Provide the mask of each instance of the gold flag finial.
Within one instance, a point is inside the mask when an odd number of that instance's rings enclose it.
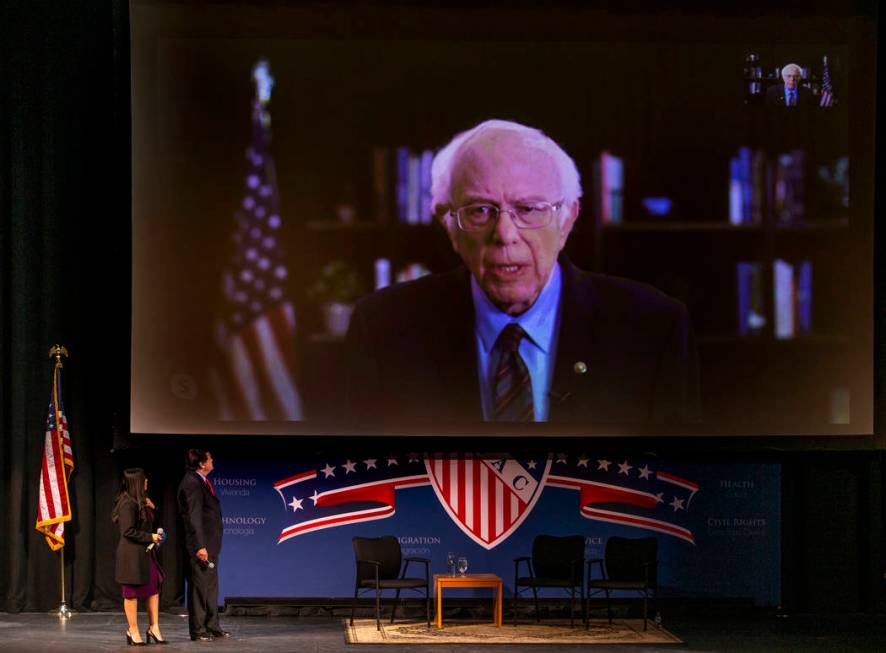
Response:
[[[63,346],[57,344],[49,349],[49,357],[55,356],[56,362],[59,366],[62,366],[62,356],[69,356],[67,349]]]

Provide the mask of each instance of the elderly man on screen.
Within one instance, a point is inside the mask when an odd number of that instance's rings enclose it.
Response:
[[[815,104],[813,94],[811,90],[800,84],[802,77],[802,69],[797,64],[789,63],[783,67],[782,73],[783,84],[776,84],[767,89],[766,98],[766,104],[770,106],[795,107],[811,106]]]
[[[696,366],[686,307],[649,286],[623,279],[588,273],[573,266],[561,252],[580,213],[581,180],[573,159],[541,131],[512,122],[491,119],[459,134],[437,154],[432,167],[432,192],[435,217],[442,223],[464,267],[378,291],[358,302],[349,328],[348,398],[353,417],[363,424],[449,423],[468,424],[484,421],[541,421],[587,423],[671,423],[697,420]]]

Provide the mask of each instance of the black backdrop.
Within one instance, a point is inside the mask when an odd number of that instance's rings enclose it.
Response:
[[[50,610],[59,603],[59,560],[34,529],[37,481],[50,379],[47,349],[54,343],[64,344],[72,354],[65,367],[65,399],[74,441],[74,521],[68,526],[65,553],[66,594],[76,610],[118,607],[119,589],[112,579],[116,533],[108,519],[121,468],[135,464],[147,467],[161,512],[171,514],[185,447],[209,444],[219,461],[274,449],[274,456],[308,455],[325,446],[315,438],[226,438],[216,441],[128,435],[130,320],[130,179],[128,7],[122,0],[9,1],[0,6],[0,317],[0,611]],[[787,610],[810,611],[874,609],[883,605],[886,543],[883,528],[884,485],[882,451],[826,451],[795,453],[764,450],[752,442],[717,441],[704,451],[670,440],[656,443],[653,455],[783,463],[783,601]],[[169,577],[161,600],[164,608],[182,603],[181,559],[177,547],[165,547],[162,558]],[[886,351],[879,343],[875,351],[877,414],[883,415]],[[882,342],[885,308],[882,270],[876,280],[877,343]],[[877,233],[877,258],[882,261],[882,233]],[[827,10],[856,4],[831,2]],[[882,166],[877,170],[878,190],[883,182]],[[569,451],[570,443],[556,443],[556,448]]]

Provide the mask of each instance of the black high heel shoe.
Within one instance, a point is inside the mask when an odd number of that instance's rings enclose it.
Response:
[[[162,644],[164,645],[170,643],[164,639],[159,639],[153,632],[149,627],[145,633],[145,639],[148,644],[154,643],[158,644]]]
[[[134,641],[128,629],[125,633],[127,644],[129,646],[144,646],[146,645],[144,641],[138,642]]]

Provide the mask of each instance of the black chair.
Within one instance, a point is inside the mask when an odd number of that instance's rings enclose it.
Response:
[[[515,571],[514,593],[512,606],[514,626],[517,624],[517,600],[522,588],[531,588],[534,596],[536,621],[540,622],[538,595],[538,588],[561,588],[570,592],[570,624],[574,626],[574,611],[575,591],[578,587],[584,604],[584,550],[585,544],[583,536],[563,536],[539,535],[533,541],[531,557],[519,557],[514,559]],[[526,563],[529,576],[520,576],[520,563]]]
[[[384,536],[377,538],[354,537],[352,541],[356,560],[356,570],[355,591],[350,624],[353,625],[358,595],[361,590],[374,590],[376,602],[375,606],[377,629],[380,630],[380,592],[385,589],[395,589],[396,593],[391,618],[393,624],[401,590],[406,589],[418,591],[423,588],[426,596],[426,618],[430,629],[429,559],[412,557],[402,559],[400,544],[396,537]],[[407,577],[406,572],[410,562],[424,563],[424,578]]]
[[[608,618],[612,624],[611,591],[637,591],[643,596],[643,607],[644,631],[647,631],[647,604],[650,598],[654,600],[657,587],[657,542],[656,537],[636,538],[612,537],[608,538],[603,559],[588,560],[588,604],[593,596],[605,592]],[[594,578],[594,565],[599,565],[599,577]],[[586,611],[585,622],[589,625],[588,615]]]

